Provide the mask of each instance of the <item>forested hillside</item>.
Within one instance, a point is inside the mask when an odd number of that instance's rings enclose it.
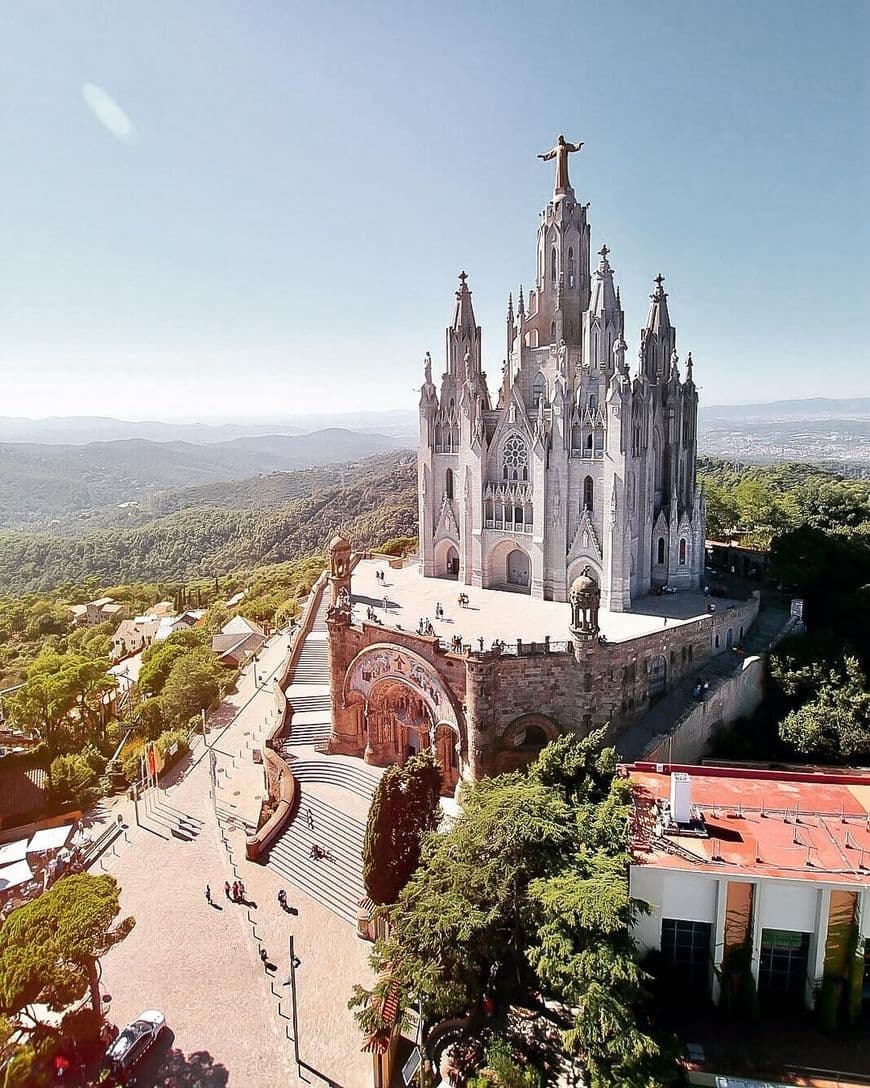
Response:
[[[136,528],[95,531],[73,538],[44,533],[0,532],[0,592],[17,593],[46,590],[90,576],[103,583],[168,581],[220,574],[261,564],[283,562],[321,551],[333,533],[341,530],[362,548],[396,536],[416,535],[416,461],[411,454],[402,454],[345,467],[345,485],[333,483],[272,509],[252,509],[250,498],[243,506],[235,485],[224,485],[240,504],[238,508],[208,505],[194,506],[150,521]]]
[[[303,435],[278,435],[239,438],[200,446],[185,442],[157,442],[135,439],[77,445],[0,444],[0,525],[47,527],[52,519],[110,504],[147,502],[154,492],[270,473],[345,462],[395,449],[400,443],[395,438],[334,428]]]

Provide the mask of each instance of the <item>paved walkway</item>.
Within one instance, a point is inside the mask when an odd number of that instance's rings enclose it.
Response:
[[[123,798],[97,813],[97,822],[123,814],[128,832],[93,871],[110,871],[122,887],[122,910],[138,919],[135,930],[103,962],[103,992],[111,995],[111,1018],[120,1025],[150,1006],[164,1010],[170,1031],[142,1064],[136,1083],[142,1088],[163,1085],[175,1088],[248,1088],[331,1083],[347,1088],[360,1088],[371,1083],[371,1059],[360,1051],[361,1038],[346,1004],[353,984],[372,980],[367,963],[369,947],[356,938],[354,929],[330,910],[287,883],[276,869],[245,860],[244,839],[258,805],[249,801],[264,794],[262,767],[253,762],[252,749],[259,747],[274,715],[272,680],[281,671],[289,648],[286,634],[274,635],[259,656],[256,688],[251,665],[243,672],[237,690],[209,720],[208,744],[215,753],[217,784],[214,805],[209,792],[211,758],[200,739],[189,761],[168,774],[164,787],[139,801],[139,827],[131,803]],[[293,1054],[288,948],[288,934],[293,933],[298,964],[299,1057],[310,1068],[298,1076]],[[223,885],[240,877],[245,882],[248,907],[226,900]],[[277,903],[277,891],[284,886],[294,913],[285,913]],[[258,955],[265,947],[272,967],[265,970]],[[205,902],[205,884],[210,885],[214,905]]]

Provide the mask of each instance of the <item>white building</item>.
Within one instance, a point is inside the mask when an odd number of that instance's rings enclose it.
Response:
[[[662,276],[657,276],[645,327],[640,332],[639,361],[634,377],[628,373],[623,310],[605,245],[600,248],[597,268],[590,270],[591,237],[586,204],[578,202],[568,179],[567,154],[575,149],[561,138],[548,157],[557,159],[556,187],[540,218],[537,237],[535,286],[525,303],[521,286],[516,309],[509,298],[501,384],[494,404],[482,368],[482,335],[476,323],[465,273],[460,274],[452,321],[446,332],[446,365],[437,390],[428,353],[420,405],[419,510],[421,565],[425,576],[455,578],[468,586],[512,588],[547,600],[566,601],[571,582],[587,567],[601,589],[601,608],[620,612],[656,585],[698,589],[704,564],[704,500],[696,484],[697,393],[689,354],[682,379]]]
[[[640,951],[660,951],[664,966],[689,991],[708,993],[717,1003],[728,998],[722,989],[737,986],[736,970],[744,950],[762,1003],[814,1005],[819,987],[825,982],[842,989],[854,983],[854,971],[863,971],[866,997],[870,973],[870,774],[848,771],[840,773],[788,772],[724,767],[635,764],[624,769],[631,777],[633,800],[631,896],[647,905],[649,913],[637,915],[634,936]]]

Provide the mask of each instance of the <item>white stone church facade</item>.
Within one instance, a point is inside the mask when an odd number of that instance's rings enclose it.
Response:
[[[645,328],[641,329],[637,371],[632,378],[626,360],[624,317],[606,247],[601,248],[596,269],[591,270],[588,206],[578,202],[568,179],[567,151],[576,150],[561,139],[549,157],[557,157],[556,189],[539,219],[535,289],[508,302],[503,379],[493,404],[482,367],[481,330],[476,324],[465,273],[461,273],[451,325],[446,329],[446,369],[436,390],[428,354],[420,403],[419,490],[420,553],[423,574],[477,587],[514,589],[544,599],[566,602],[571,584],[584,569],[599,584],[602,608],[621,612],[655,586],[697,590],[704,568],[704,497],[696,482],[698,396],[689,353],[682,378],[662,277],[656,278]]]

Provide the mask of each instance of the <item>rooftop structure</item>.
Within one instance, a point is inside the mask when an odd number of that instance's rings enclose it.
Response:
[[[746,877],[768,877],[822,881],[834,879],[839,883],[870,886],[870,772],[790,772],[744,768],[638,764],[625,768],[631,779],[634,802],[633,851],[636,862],[685,871],[703,871]],[[671,800],[672,784],[675,776],[682,774],[692,818],[689,822],[675,822]]]
[[[854,971],[859,968],[870,979],[870,771],[780,770],[638,763],[622,768],[632,783],[633,806],[630,887],[632,897],[647,904],[648,912],[636,916],[634,936],[639,949],[659,951],[673,979],[718,1001],[726,994],[729,1005],[744,988],[743,974],[750,969],[762,1003],[778,1009],[789,1003],[813,1007],[821,987],[855,986]]]

